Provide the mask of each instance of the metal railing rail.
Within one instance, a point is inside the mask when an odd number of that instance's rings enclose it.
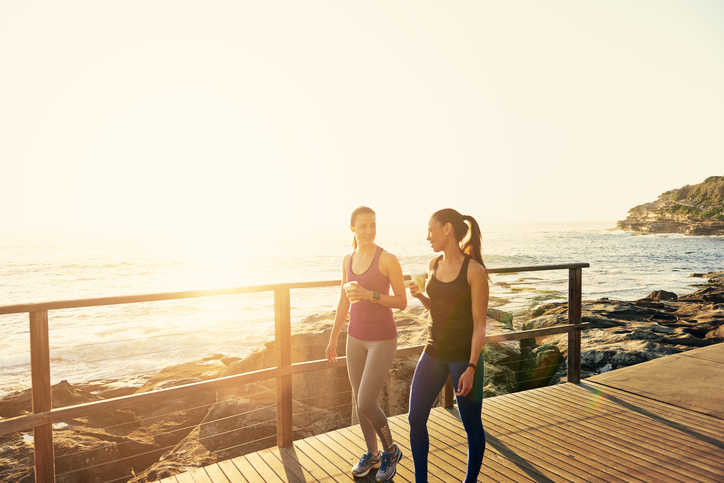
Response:
[[[277,406],[277,444],[282,447],[292,445],[292,375],[335,368],[346,364],[346,357],[339,357],[337,363],[321,360],[291,364],[291,319],[290,290],[339,286],[341,280],[272,284],[212,290],[187,291],[61,301],[7,306],[0,306],[0,315],[23,313],[29,313],[32,413],[0,421],[0,435],[33,429],[35,454],[35,480],[41,482],[55,480],[53,440],[53,424],[79,417],[187,396],[202,390],[213,390],[275,378]],[[48,312],[52,310],[194,298],[225,295],[265,292],[274,292],[276,367],[165,389],[60,408],[52,409],[49,347]],[[531,338],[563,333],[568,333],[568,382],[580,382],[581,366],[581,331],[590,325],[581,323],[582,268],[590,267],[588,263],[565,264],[488,269],[488,273],[509,273],[565,269],[569,270],[568,311],[568,324],[554,327],[486,336],[486,344]],[[424,346],[420,345],[398,349],[396,358],[422,353]],[[442,393],[441,404],[449,408],[453,402],[453,386],[448,383]]]

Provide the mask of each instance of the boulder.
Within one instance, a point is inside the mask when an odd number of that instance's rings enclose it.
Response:
[[[65,380],[51,387],[52,401],[52,408],[59,408],[100,400],[100,397],[94,395],[87,391],[83,391],[73,386]],[[0,417],[5,418],[10,418],[30,413],[32,410],[32,394],[30,388],[7,396],[0,400]]]

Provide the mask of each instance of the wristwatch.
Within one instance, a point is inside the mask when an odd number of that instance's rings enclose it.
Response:
[[[373,291],[373,295],[371,301],[372,303],[376,303],[379,301],[380,297],[380,293],[376,291]]]

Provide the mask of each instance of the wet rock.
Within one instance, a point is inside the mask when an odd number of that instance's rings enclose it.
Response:
[[[676,301],[678,298],[675,293],[662,290],[654,291],[648,296],[646,298],[656,301]]]
[[[71,385],[65,379],[59,383],[51,387],[52,399],[52,408],[58,408],[100,400],[100,398],[87,391],[83,391]],[[7,396],[0,400],[0,417],[5,418],[11,418],[32,412],[32,394],[30,388]]]
[[[591,329],[582,333],[582,370],[584,375],[590,375],[635,364],[663,356],[724,341],[724,304],[712,301],[724,296],[721,272],[714,272],[706,287],[691,294],[675,297],[664,291],[655,291],[646,298],[631,302],[604,299],[582,302],[582,321],[591,323]],[[567,312],[567,304],[561,303],[540,307],[536,312],[539,316],[529,320],[524,328],[538,328],[567,323],[560,315]],[[557,344],[565,355],[566,336],[552,336],[537,340],[538,344],[550,343]]]

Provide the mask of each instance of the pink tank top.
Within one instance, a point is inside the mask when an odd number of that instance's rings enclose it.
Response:
[[[391,308],[367,300],[363,300],[351,305],[350,312],[350,322],[348,330],[349,335],[359,340],[372,341],[379,341],[392,339],[397,337],[397,331]],[[390,280],[379,271],[379,262],[382,248],[378,246],[371,265],[363,274],[358,275],[352,272],[352,257],[350,256],[347,268],[347,282],[356,281],[365,289],[379,292],[380,294],[389,295]]]

